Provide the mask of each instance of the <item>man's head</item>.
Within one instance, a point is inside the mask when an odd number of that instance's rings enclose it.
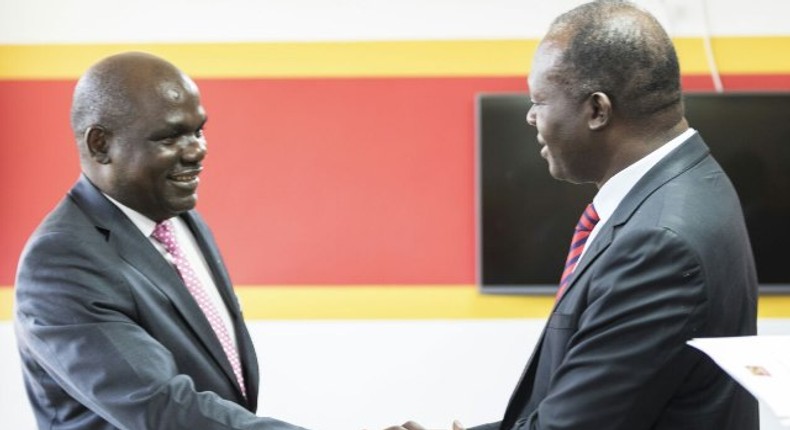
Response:
[[[625,132],[641,134],[645,137],[657,136],[683,120],[679,65],[671,40],[653,16],[628,2],[620,1],[598,1],[582,5],[558,17],[538,47],[529,79],[530,92],[534,103],[527,117],[529,123],[537,127],[543,155],[548,159],[551,174],[557,178],[577,183],[590,182],[601,184],[638,153],[648,148],[630,148],[622,143]]]
[[[156,221],[166,219],[193,208],[197,200],[198,176],[202,168],[201,163],[206,154],[206,144],[202,131],[206,118],[197,87],[193,81],[170,63],[152,55],[140,53],[125,53],[106,58],[90,68],[78,82],[74,92],[71,116],[71,125],[78,144],[83,172],[100,190],[121,203]]]

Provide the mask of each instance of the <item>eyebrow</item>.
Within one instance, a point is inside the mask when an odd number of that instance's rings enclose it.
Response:
[[[176,132],[176,131],[181,132],[185,132],[193,129],[190,125],[188,121],[176,121],[174,122],[168,122],[166,126],[162,129],[167,129]],[[205,125],[208,120],[207,116],[203,115],[201,120],[198,125],[195,129],[199,129],[205,126]]]
[[[189,132],[193,130],[193,128],[188,126],[185,122],[171,122],[173,123],[168,123],[159,129],[151,133],[149,137],[150,140],[157,140],[176,135],[181,135]],[[203,129],[208,119],[208,116],[203,116],[202,120],[194,130],[199,130]]]

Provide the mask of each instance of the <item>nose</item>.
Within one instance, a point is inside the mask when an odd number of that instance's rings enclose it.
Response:
[[[185,161],[192,162],[198,162],[205,158],[207,151],[207,146],[205,138],[202,136],[191,136],[188,140],[182,153],[182,157]]]
[[[534,126],[536,126],[536,123],[535,104],[531,105],[526,115],[526,121],[529,125]]]

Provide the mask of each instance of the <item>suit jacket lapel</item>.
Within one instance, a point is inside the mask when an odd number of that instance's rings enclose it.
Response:
[[[248,402],[252,409],[256,408],[259,372],[253,345],[242,316],[240,306],[233,290],[231,281],[212,235],[198,214],[191,210],[181,216],[190,228],[207,263],[215,283],[231,317],[237,339],[238,351],[246,377],[245,379]],[[228,367],[229,372],[235,382],[235,377],[232,373],[232,369]]]
[[[83,176],[69,193],[73,200],[93,219],[97,228],[104,233],[108,241],[126,262],[170,299],[183,318],[203,344],[208,353],[222,369],[232,383],[237,385],[231,366],[211,326],[200,308],[184,285],[182,280],[173,266],[163,258],[159,252],[131,221],[113,204],[108,200]],[[220,279],[216,265],[216,250],[211,250],[210,254],[205,254],[215,278]],[[199,242],[203,252],[207,253],[206,241],[202,234],[193,229],[193,233]],[[218,283],[218,288],[227,304],[228,287],[227,283]],[[228,307],[234,320],[239,316],[236,305]]]
[[[697,132],[686,142],[669,154],[643,176],[620,203],[610,219],[602,228],[576,268],[570,280],[564,297],[586,270],[611,243],[616,230],[628,221],[646,199],[661,186],[697,164],[709,154],[709,149]]]
[[[584,273],[610,245],[614,238],[615,231],[629,220],[638,210],[644,200],[661,186],[697,164],[709,154],[709,150],[699,134],[695,134],[689,140],[669,154],[643,176],[619,205],[612,216],[602,228],[577,266],[565,292],[554,308],[566,297],[568,292],[581,277]],[[512,395],[502,422],[501,429],[510,429],[519,418],[526,407],[532,393],[536,370],[546,331],[545,326],[538,342]]]

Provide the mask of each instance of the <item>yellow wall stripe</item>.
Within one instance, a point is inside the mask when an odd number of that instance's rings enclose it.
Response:
[[[481,295],[474,286],[427,286],[301,287],[238,288],[237,292],[242,303],[246,318],[255,319],[438,319],[489,318],[546,318],[553,302],[553,297],[511,297],[495,295]]]
[[[764,296],[760,297],[758,308],[758,318],[790,318],[790,296],[778,295],[772,295],[770,296]]]
[[[718,66],[722,73],[741,74],[749,74],[753,72],[768,74],[790,74],[790,36],[769,38],[721,37],[713,39],[712,47]],[[754,61],[755,65],[750,64]]]
[[[13,301],[13,292],[12,288],[8,287],[0,287],[0,321],[6,321],[12,319]]]
[[[316,286],[260,287],[248,286],[236,288],[246,318],[250,320],[364,319],[477,319],[500,318],[545,318],[551,310],[554,298],[549,296],[517,296],[481,295],[474,286],[467,285],[451,286]],[[759,318],[790,318],[790,296],[768,295],[759,299]],[[13,290],[9,287],[0,287],[0,321],[10,320],[12,314]]]
[[[204,78],[282,77],[287,78],[310,77],[392,77],[433,76],[450,77],[473,76],[525,76],[538,40],[453,40],[446,41],[309,42],[299,43],[201,43],[177,44],[0,45],[0,79],[74,79],[98,59],[114,53],[132,50],[146,51],[168,58],[193,77]],[[720,72],[724,74],[790,74],[790,48],[790,36],[773,37],[714,37],[712,45]],[[683,74],[709,74],[702,38],[675,38]]]
[[[323,42],[297,43],[231,43],[100,45],[12,45],[0,46],[0,79],[12,79],[75,78],[98,59],[114,53],[132,50],[146,51],[167,58],[193,77],[225,78],[258,77],[349,77],[372,76],[492,76],[524,74],[537,41],[405,41],[401,42],[356,42],[334,43]]]

